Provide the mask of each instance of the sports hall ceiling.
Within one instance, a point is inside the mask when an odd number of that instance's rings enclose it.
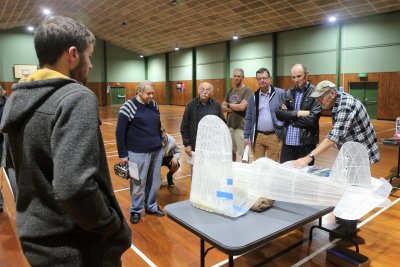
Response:
[[[42,8],[49,8],[53,15],[69,16],[84,23],[96,34],[97,38],[105,40],[134,52],[150,55],[173,51],[176,45],[181,48],[188,48],[230,40],[235,32],[241,38],[326,23],[328,16],[336,16],[338,21],[400,10],[400,0],[174,0],[25,0],[0,0],[0,30],[17,28],[29,25],[36,25],[45,17],[42,13]]]

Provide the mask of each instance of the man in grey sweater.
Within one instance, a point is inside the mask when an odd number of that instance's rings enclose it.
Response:
[[[15,84],[12,93],[5,106],[0,128],[5,134],[5,139],[16,174],[18,189],[16,201],[18,235],[26,258],[32,266],[121,266],[121,255],[131,244],[131,232],[124,218],[114,194],[108,168],[105,150],[99,126],[98,103],[96,97],[85,85],[89,71],[92,67],[90,59],[93,52],[95,37],[86,27],[69,18],[61,17],[50,17],[40,24],[34,37],[35,47],[41,69]]]

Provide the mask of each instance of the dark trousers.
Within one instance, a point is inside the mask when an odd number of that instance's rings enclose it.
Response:
[[[303,157],[307,155],[313,150],[316,148],[316,144],[301,146],[291,146],[283,144],[281,152],[280,163],[283,163],[287,161],[296,160]],[[314,160],[308,164],[309,166],[314,165]]]

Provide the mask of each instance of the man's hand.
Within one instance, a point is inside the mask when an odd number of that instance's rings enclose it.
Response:
[[[248,139],[244,139],[244,148],[246,148],[247,144],[250,148],[251,146],[251,141]]]
[[[283,110],[287,110],[287,106],[286,105],[282,103],[281,108]]]
[[[171,167],[176,168],[178,165],[178,161],[176,157],[173,157],[171,161]]]
[[[300,117],[304,117],[309,115],[310,113],[310,111],[308,110],[298,110],[297,116]]]
[[[192,147],[190,146],[185,146],[185,152],[188,156],[192,156]]]
[[[308,156],[307,156],[300,158],[295,161],[294,162],[292,166],[292,167],[297,168],[301,168],[307,166],[312,160],[312,158]]]
[[[124,157],[126,158],[121,158],[119,159],[121,164],[125,164],[128,165],[128,157]]]

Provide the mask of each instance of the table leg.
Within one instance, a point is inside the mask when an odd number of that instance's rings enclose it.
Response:
[[[200,247],[201,264],[200,266],[203,267],[205,266],[205,252],[204,254],[205,243],[203,239],[201,239],[200,242],[201,242]]]
[[[389,181],[390,183],[391,184],[392,184],[392,180],[395,178],[400,178],[400,147],[399,145],[398,160],[397,173],[396,175],[391,177]]]
[[[229,255],[229,267],[234,267],[234,263],[233,256],[231,255]]]

